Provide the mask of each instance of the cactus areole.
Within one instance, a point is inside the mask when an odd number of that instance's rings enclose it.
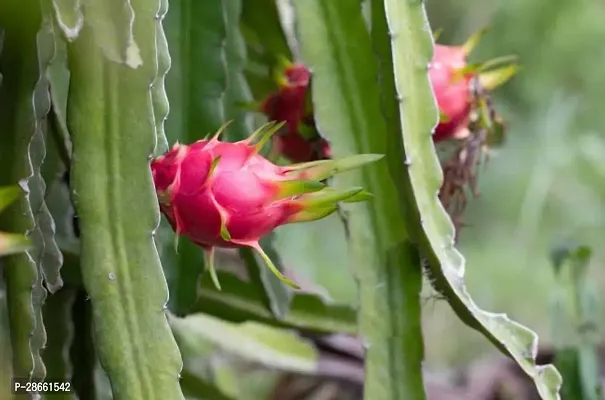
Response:
[[[223,128],[211,139],[200,140],[189,145],[175,144],[167,153],[152,160],[151,168],[161,211],[169,221],[177,236],[185,236],[203,248],[206,253],[208,268],[216,285],[220,288],[213,266],[213,248],[218,247],[251,247],[259,253],[269,268],[283,281],[292,286],[297,287],[279,272],[259,245],[259,239],[283,224],[316,220],[335,212],[339,201],[351,202],[366,200],[372,196],[360,188],[336,189],[325,186],[321,181],[334,174],[380,159],[381,155],[359,155],[339,160],[325,160],[288,166],[278,166],[270,162],[257,152],[284,123],[264,125],[248,139],[237,142],[222,142],[218,138]]]

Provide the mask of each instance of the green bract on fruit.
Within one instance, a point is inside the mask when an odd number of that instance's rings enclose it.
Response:
[[[358,155],[338,160],[322,160],[282,167],[272,163],[259,154],[259,150],[283,124],[270,123],[262,127],[247,139],[235,143],[223,142],[218,139],[222,129],[211,139],[200,140],[189,145],[176,144],[165,154],[154,159],[150,164],[161,210],[177,234],[185,236],[203,248],[207,255],[209,269],[215,283],[219,286],[213,266],[213,248],[218,247],[251,247],[261,255],[270,269],[284,282],[296,287],[278,271],[259,245],[259,239],[283,224],[317,220],[335,212],[339,201],[351,202],[367,200],[371,196],[361,188],[337,189],[325,186],[321,181],[337,173],[378,160],[382,155]]]

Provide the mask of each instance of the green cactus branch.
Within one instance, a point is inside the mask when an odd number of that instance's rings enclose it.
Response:
[[[396,189],[396,183],[390,175],[386,165],[402,162],[397,148],[387,148],[387,139],[394,133],[388,131],[381,111],[377,64],[372,62],[374,55],[371,39],[364,22],[358,0],[331,2],[309,0],[296,3],[296,18],[303,60],[313,71],[313,100],[317,125],[321,133],[330,140],[335,158],[358,153],[387,154],[385,160],[335,178],[336,185],[350,186],[362,183],[375,198],[367,204],[344,204],[343,208],[348,211],[350,231],[349,243],[351,254],[349,261],[358,282],[360,300],[359,333],[366,347],[364,398],[381,399],[425,399],[421,369],[423,346],[420,324],[420,294],[422,275],[418,254],[410,243],[402,224],[404,211]]]
[[[494,314],[481,310],[470,297],[463,281],[465,260],[454,246],[454,229],[451,221],[436,195],[442,182],[442,173],[430,134],[437,121],[438,115],[426,68],[432,57],[433,45],[423,2],[399,2],[395,0],[384,0],[381,7],[376,5],[373,10],[384,7],[388,33],[381,32],[383,42],[389,42],[391,56],[382,60],[381,77],[392,77],[397,96],[390,96],[391,102],[396,102],[402,137],[407,172],[400,184],[408,206],[408,228],[414,241],[419,243],[422,254],[428,261],[427,272],[434,286],[446,299],[461,320],[471,327],[481,332],[501,350],[515,359],[522,369],[534,380],[539,393],[545,399],[558,399],[561,377],[553,365],[543,366],[536,365],[537,335],[532,331],[500,314]]]
[[[44,378],[45,368],[40,353],[46,341],[41,308],[47,293],[42,284],[44,274],[48,279],[49,289],[56,290],[61,284],[58,272],[61,262],[54,240],[52,222],[44,200],[45,187],[39,170],[45,156],[45,117],[49,110],[48,83],[44,76],[46,68],[53,54],[53,47],[39,47],[48,41],[49,33],[43,25],[43,18],[40,2],[32,1],[5,1],[0,6],[0,24],[4,29],[4,41],[0,58],[0,72],[3,78],[0,90],[0,124],[3,128],[3,133],[0,137],[0,169],[5,172],[0,178],[0,184],[19,184],[27,192],[1,216],[0,229],[27,235],[33,246],[24,253],[7,257],[3,273],[6,280],[14,376]]]
[[[159,212],[148,163],[156,143],[155,113],[152,104],[153,92],[149,86],[158,77],[158,59],[156,14],[160,7],[160,0],[114,0],[101,2],[89,2],[78,8],[78,4],[54,3],[55,15],[64,37],[68,38],[68,66],[71,74],[67,113],[67,125],[73,144],[71,176],[72,195],[79,218],[81,234],[81,269],[83,283],[92,304],[95,344],[101,364],[110,379],[114,399],[183,399],[178,378],[182,365],[180,354],[167,322],[164,310],[168,297],[167,287],[152,236],[159,222]],[[77,23],[70,25],[75,14]]]

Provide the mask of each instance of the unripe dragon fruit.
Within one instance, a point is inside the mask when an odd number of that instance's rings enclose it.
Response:
[[[285,126],[283,130],[273,137],[272,146],[272,152],[283,156],[292,162],[298,163],[331,158],[331,153],[328,141],[319,135],[314,123],[313,112],[309,97],[309,87],[311,76],[310,71],[303,64],[295,64],[288,61],[282,61],[283,69],[279,70],[275,76],[278,87],[278,91],[269,95],[260,105],[260,109],[270,120],[279,121],[285,121]]]
[[[429,77],[440,113],[440,121],[433,135],[433,141],[438,142],[450,139],[465,137],[468,132],[467,128],[473,102],[471,82],[477,76],[483,89],[489,91],[502,84],[512,77],[516,72],[517,66],[513,64],[486,72],[487,68],[510,60],[510,57],[499,58],[479,64],[469,64],[466,59],[478,42],[485,30],[481,30],[470,37],[466,43],[460,46],[450,46],[435,44],[433,58],[429,66]]]
[[[326,187],[321,181],[337,173],[375,161],[382,157],[378,155],[358,155],[339,160],[324,160],[281,167],[273,164],[258,153],[262,147],[283,124],[270,123],[262,127],[245,140],[233,143],[220,141],[218,137],[224,127],[211,139],[200,140],[189,145],[175,144],[167,153],[152,160],[151,168],[161,211],[166,216],[177,236],[185,236],[205,250],[208,267],[215,285],[220,288],[213,264],[213,248],[218,247],[249,247],[257,251],[271,270],[283,281],[294,287],[298,287],[278,271],[259,244],[259,239],[283,224],[317,220],[336,211],[338,202],[352,202],[368,200],[371,196],[360,187],[342,190]]]

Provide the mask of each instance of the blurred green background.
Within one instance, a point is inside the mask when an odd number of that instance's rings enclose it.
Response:
[[[510,54],[518,55],[522,69],[519,75],[494,93],[495,106],[509,125],[507,141],[482,170],[480,180],[481,197],[470,201],[465,221],[470,225],[463,230],[459,246],[467,260],[467,281],[470,293],[481,307],[491,312],[504,313],[535,330],[540,335],[541,343],[548,344],[551,337],[548,306],[553,275],[548,256],[550,248],[561,241],[571,239],[592,246],[594,254],[591,271],[600,287],[605,289],[605,275],[602,271],[603,262],[605,185],[605,72],[605,3],[592,0],[460,0],[456,1],[426,0],[432,29],[444,29],[438,41],[442,44],[461,44],[472,33],[486,25],[491,27],[470,58],[477,61]],[[340,259],[344,250],[344,239],[338,233],[339,226],[334,217],[313,223],[318,235],[298,235],[306,227],[293,225],[280,228],[278,248],[291,247],[284,254],[286,264],[325,287],[333,299],[356,302],[355,283]],[[445,302],[435,300],[428,292],[424,307],[427,365],[434,367],[459,366],[479,357],[498,353],[482,336],[460,324]],[[291,234],[296,237],[297,245],[292,245]]]

